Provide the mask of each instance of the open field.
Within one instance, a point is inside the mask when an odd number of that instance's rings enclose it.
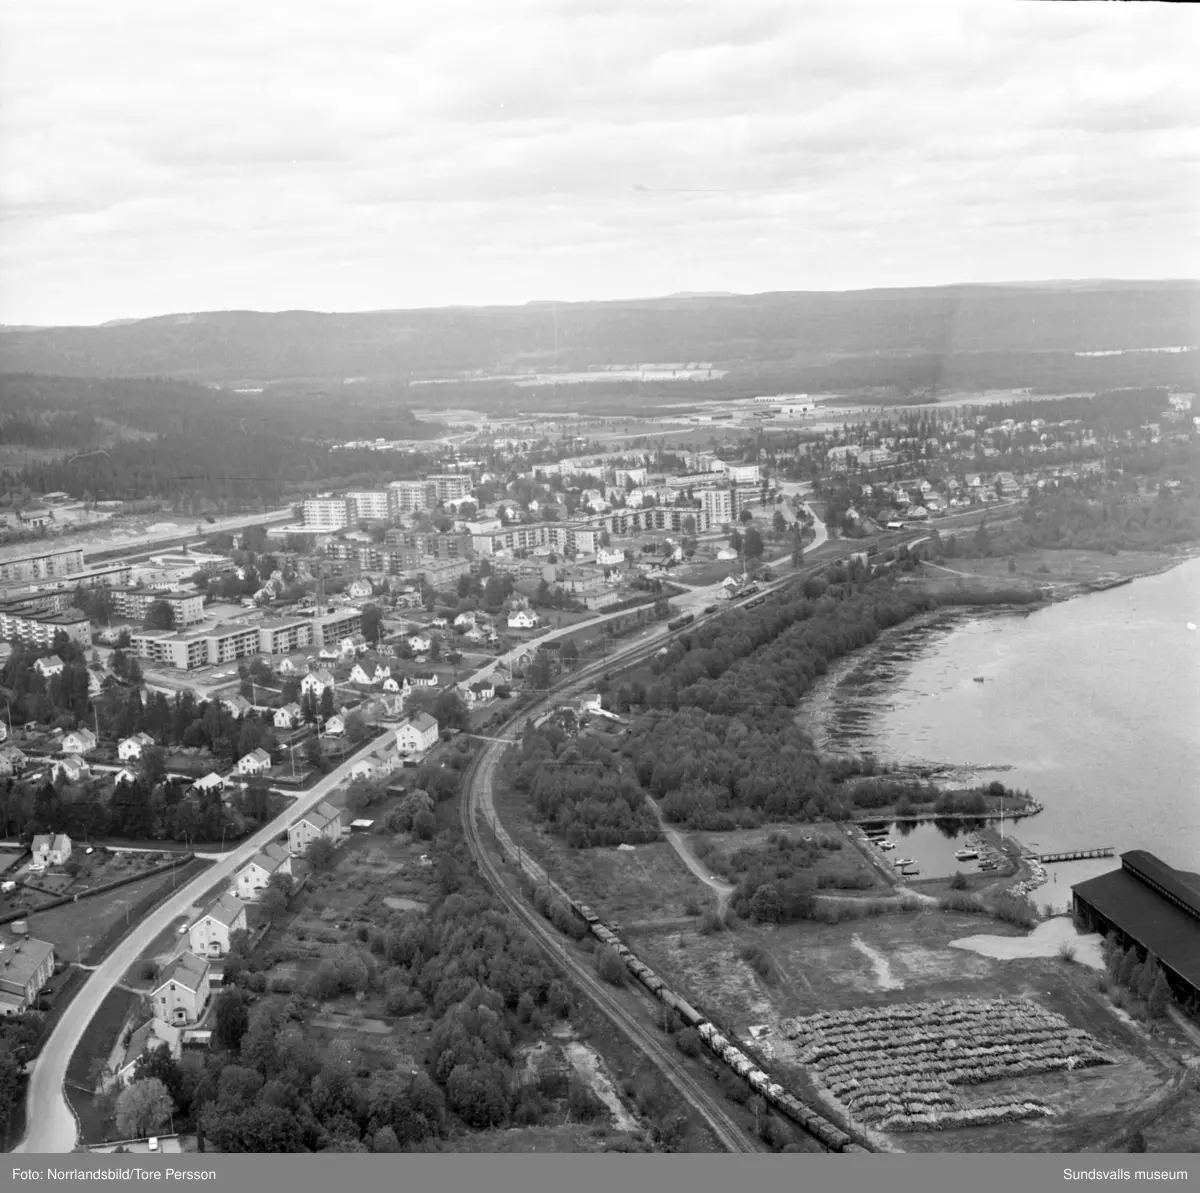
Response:
[[[1176,562],[1178,555],[1162,551],[1123,551],[1115,554],[1077,549],[1040,549],[1020,553],[1013,557],[1016,572],[1010,577],[1007,558],[961,559],[946,560],[946,567],[975,576],[1009,581],[1015,579],[1040,583],[1080,583],[1094,581],[1104,576],[1132,577],[1162,570]],[[938,575],[937,569],[930,569],[933,575]]]
[[[102,953],[129,929],[137,930],[138,915],[145,914],[149,900],[158,901],[178,885],[182,885],[194,878],[208,863],[196,861],[180,867],[174,877],[169,872],[128,884],[113,891],[45,911],[33,911],[27,919],[29,935],[53,943],[58,957],[71,962],[81,960],[86,964],[94,964]],[[10,926],[0,927],[0,938],[9,944],[13,938]]]

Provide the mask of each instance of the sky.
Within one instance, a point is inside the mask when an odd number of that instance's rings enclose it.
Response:
[[[1200,277],[1200,14],[1192,6],[1148,3],[861,3],[856,0],[503,0],[252,0],[41,0],[0,6],[0,324],[80,324],[201,310],[358,310],[641,297],[687,291],[833,290],[1033,279]]]

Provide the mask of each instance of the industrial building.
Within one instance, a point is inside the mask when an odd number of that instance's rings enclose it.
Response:
[[[1200,875],[1175,870],[1150,852],[1135,850],[1121,854],[1121,868],[1073,886],[1074,915],[1088,930],[1116,936],[1124,947],[1134,946],[1142,957],[1151,956],[1160,964],[1175,996],[1184,1002],[1200,1002]]]

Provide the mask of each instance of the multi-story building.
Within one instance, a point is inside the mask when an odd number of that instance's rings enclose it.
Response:
[[[131,647],[138,657],[153,664],[180,670],[189,670],[206,665],[208,661],[208,650],[205,638],[195,634],[186,634],[165,630],[145,630],[131,633]]]
[[[184,952],[167,967],[158,986],[152,991],[151,1000],[156,1017],[167,1023],[177,1026],[194,1023],[200,1019],[210,995],[210,975],[208,962],[190,952]]]
[[[319,647],[337,644],[344,638],[360,633],[362,628],[362,617],[360,608],[346,607],[314,618],[313,625],[314,633],[313,644]]]
[[[762,481],[759,465],[740,465],[726,464],[725,473],[733,484],[758,484]]]
[[[392,529],[385,534],[385,543],[392,547],[406,547],[415,550],[419,556],[429,556],[442,559],[468,558],[472,543],[471,535],[465,534],[445,534],[402,529]]]
[[[7,1016],[23,1014],[36,1004],[38,994],[49,980],[54,970],[54,950],[52,944],[31,938],[18,941],[0,955],[0,1014]]]
[[[91,646],[92,630],[90,620],[79,610],[60,610],[56,607],[60,601],[65,603],[65,594],[39,594],[31,598],[0,603],[0,637],[5,640],[18,639],[27,644],[38,647],[52,647],[59,632],[66,634],[67,638],[84,646]]]
[[[387,490],[370,490],[366,491],[350,491],[345,496],[348,507],[348,515],[352,523],[362,520],[388,520],[391,516],[389,504],[389,495]]]
[[[343,825],[341,812],[330,804],[323,801],[313,809],[292,823],[288,830],[289,846],[293,854],[303,855],[313,840],[323,837],[335,844],[340,843]]]
[[[172,610],[173,624],[176,628],[183,628],[204,621],[204,598],[201,594],[138,588],[128,588],[114,587],[112,591],[113,609],[121,616],[144,620],[151,605],[162,601]]]
[[[320,499],[308,499],[303,502],[303,520],[306,529],[329,531],[347,527],[351,521],[350,506],[345,498],[324,498]]]
[[[58,547],[9,555],[0,559],[0,584],[18,584],[37,580],[69,578],[85,571],[84,554],[82,547]]]
[[[457,580],[461,576],[470,574],[470,562],[464,558],[457,560],[431,560],[424,563],[418,569],[424,581],[432,587],[444,586]]]
[[[265,621],[257,626],[259,652],[266,654],[290,654],[313,644],[314,627],[312,619],[302,617],[293,619]]]
[[[472,494],[472,481],[469,474],[462,474],[454,473],[433,475],[426,478],[426,482],[433,486],[436,501],[440,503],[467,498]]]
[[[228,624],[216,626],[202,634],[207,646],[208,662],[214,665],[224,664],[257,653],[259,647],[258,630],[257,626]]]
[[[389,516],[394,517],[415,513],[432,508],[437,502],[436,486],[424,480],[404,480],[391,482],[387,487],[389,510]]]
[[[699,501],[710,526],[719,526],[734,520],[733,495],[728,488],[711,488],[697,491],[695,495]]]

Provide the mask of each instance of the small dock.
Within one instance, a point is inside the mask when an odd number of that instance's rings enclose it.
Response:
[[[1037,860],[1044,864],[1080,860],[1113,857],[1115,850],[1110,847],[1064,851],[1037,855]]]

